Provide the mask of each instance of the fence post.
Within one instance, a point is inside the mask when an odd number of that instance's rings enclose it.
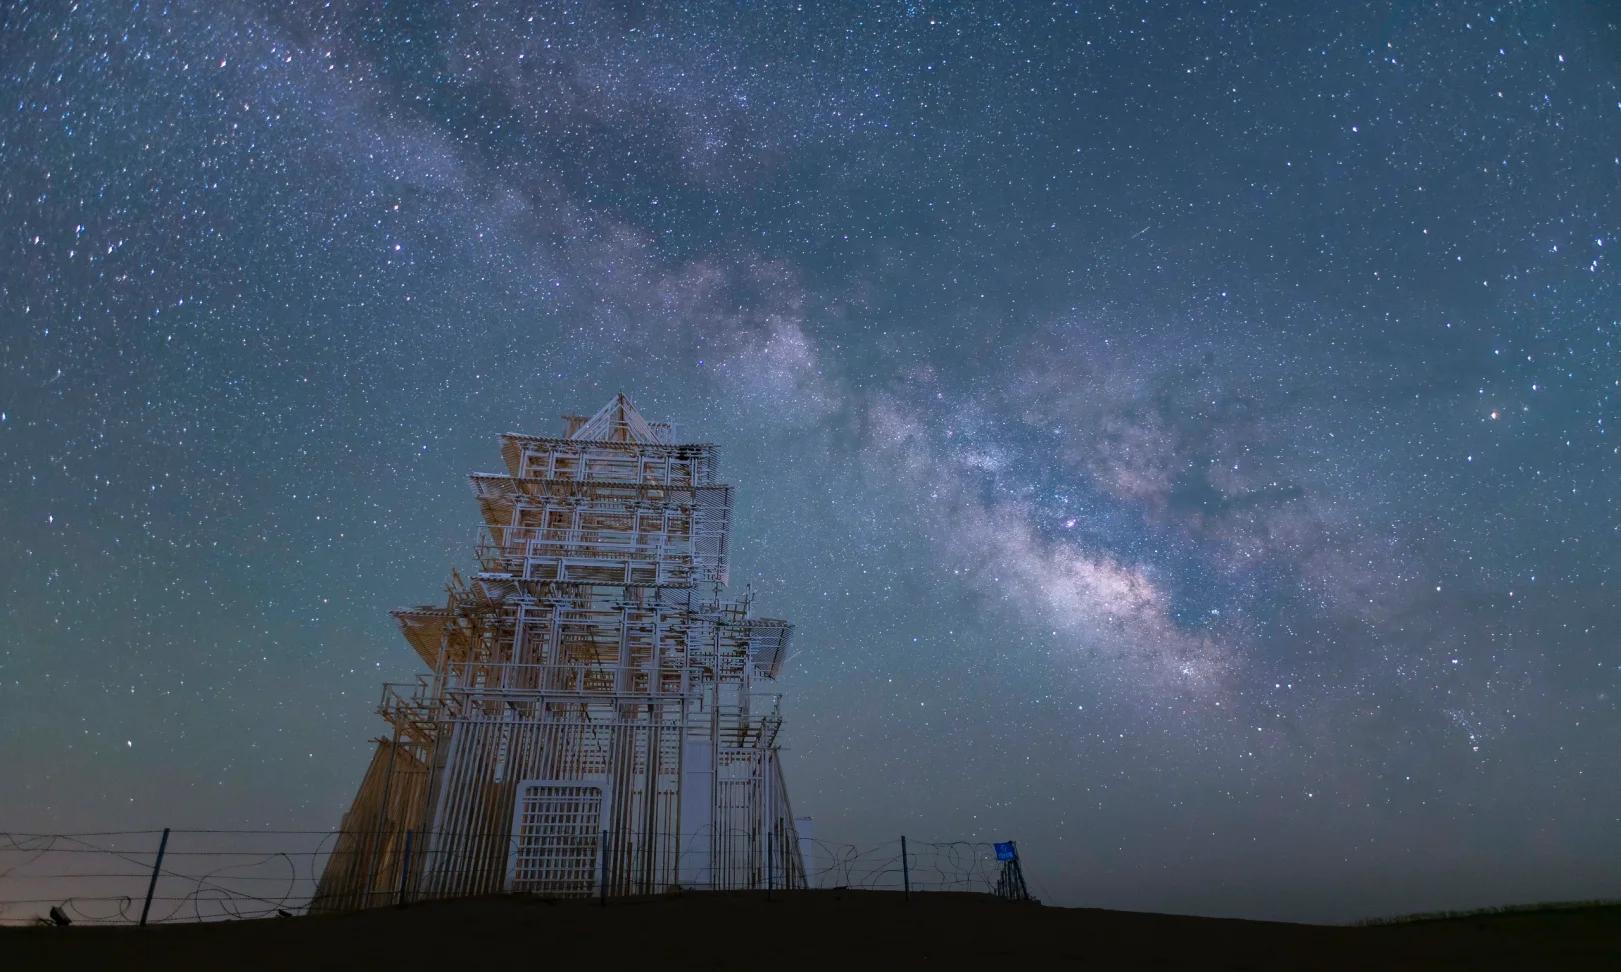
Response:
[[[605,907],[607,900],[607,888],[609,867],[608,852],[608,846],[609,830],[603,829],[601,837],[600,852],[601,864],[601,873],[599,883],[600,906]]]
[[[411,863],[411,852],[414,831],[406,830],[403,848],[401,869],[397,895],[397,905],[405,904],[408,876]]]
[[[907,849],[907,841],[905,835],[901,835],[901,842],[903,873],[904,900],[909,902],[910,896],[909,863]]]
[[[166,845],[170,835],[170,828],[166,827],[163,831],[153,868],[140,919],[139,925],[144,927],[147,923],[148,915],[166,849]]]

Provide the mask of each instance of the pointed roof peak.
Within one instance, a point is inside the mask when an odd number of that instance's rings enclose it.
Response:
[[[639,412],[626,394],[619,392],[591,417],[568,434],[569,438],[579,440],[654,443],[668,441],[668,426],[649,423]]]

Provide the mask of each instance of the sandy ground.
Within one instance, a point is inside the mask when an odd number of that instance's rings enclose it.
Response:
[[[416,968],[446,970],[541,966],[537,961],[591,969],[800,969],[962,967],[994,970],[1064,964],[1096,968],[1305,969],[1621,969],[1621,905],[1353,928],[1300,925],[1020,905],[968,894],[919,894],[909,902],[893,892],[817,891],[774,894],[703,894],[597,903],[493,898],[421,904],[348,915],[138,928],[19,928],[0,930],[0,967],[7,969],[223,970]]]

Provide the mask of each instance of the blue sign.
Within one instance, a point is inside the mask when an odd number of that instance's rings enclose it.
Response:
[[[997,861],[1008,861],[1016,859],[1016,851],[1013,842],[999,842],[994,844]]]

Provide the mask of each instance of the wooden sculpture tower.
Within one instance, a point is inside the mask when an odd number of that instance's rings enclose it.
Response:
[[[732,489],[716,481],[717,451],[714,445],[676,442],[670,425],[647,422],[622,394],[589,418],[567,415],[562,437],[501,436],[506,473],[470,477],[483,521],[472,578],[453,573],[445,603],[393,612],[406,639],[430,671],[408,685],[386,685],[379,711],[392,730],[378,744],[322,877],[312,910],[339,910],[409,898],[457,896],[508,890],[560,896],[649,893],[675,888],[802,887],[806,878],[778,755],[778,696],[769,691],[787,656],[791,625],[751,615],[749,598],[725,599]]]

